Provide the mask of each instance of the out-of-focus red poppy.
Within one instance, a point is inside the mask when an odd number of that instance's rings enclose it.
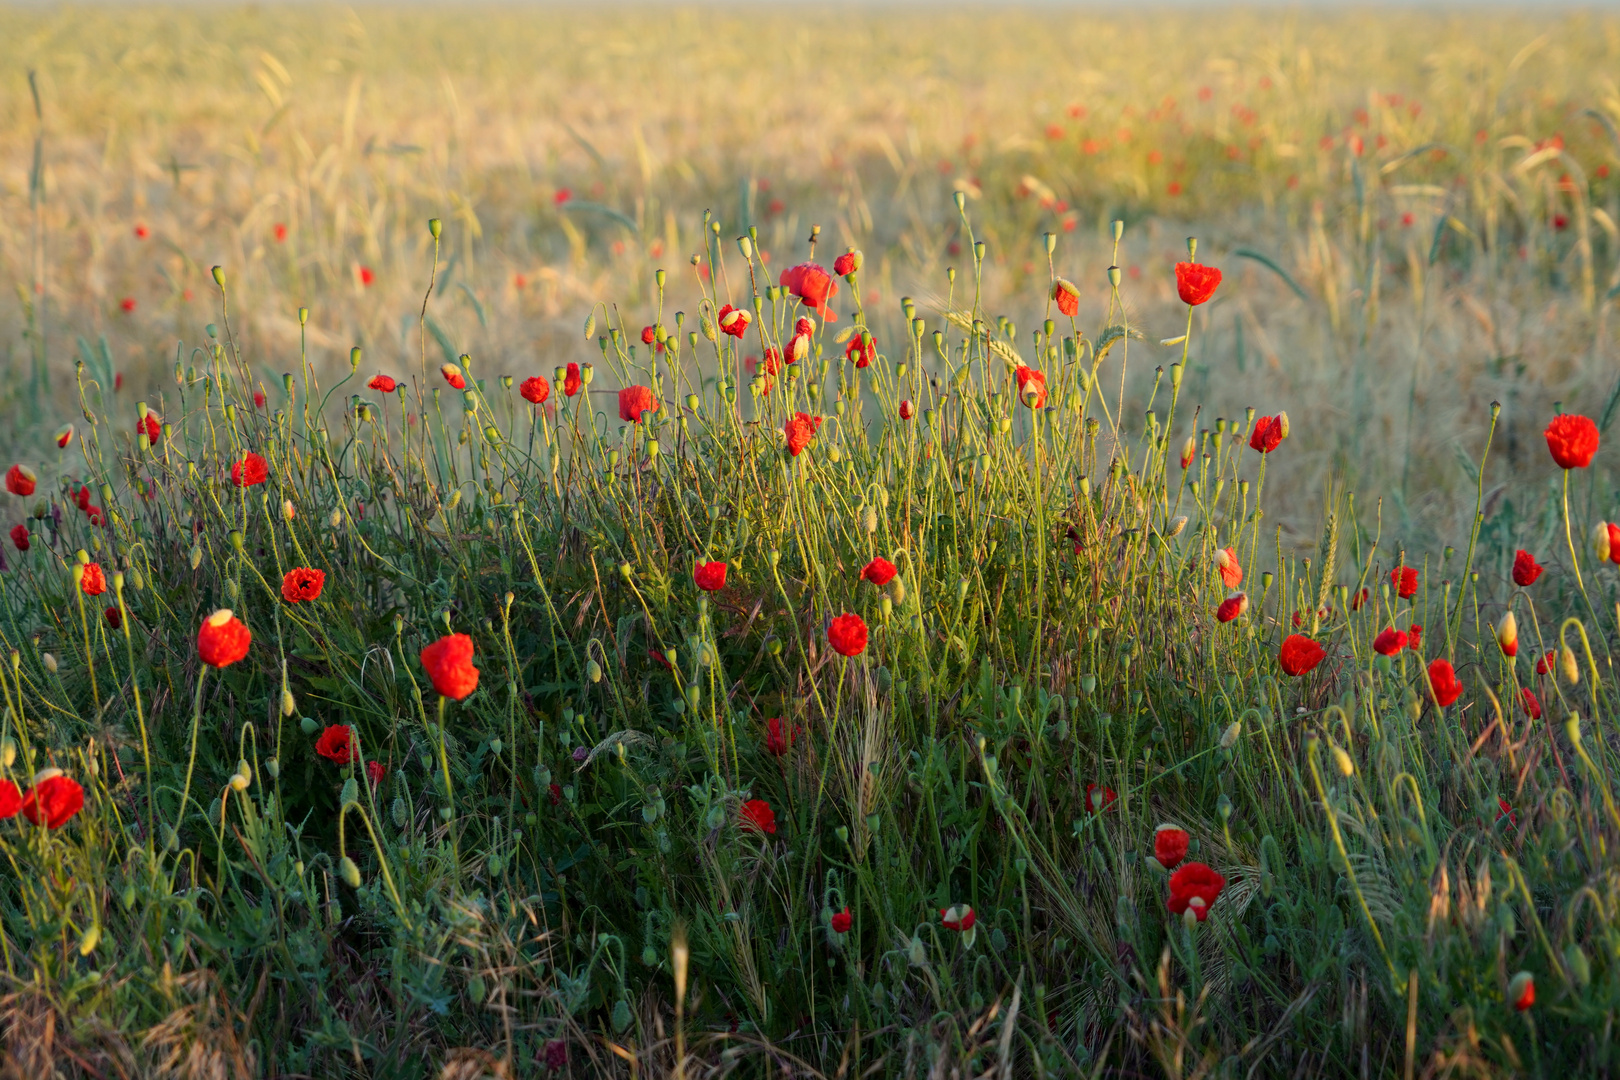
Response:
[[[1542,716],[1542,707],[1537,697],[1529,687],[1520,687],[1520,702],[1523,710],[1530,720],[1539,720]]]
[[[862,579],[880,587],[885,585],[897,575],[897,568],[893,563],[880,556],[876,556],[864,567],[860,575]]]
[[[161,436],[161,419],[154,413],[149,411],[144,419],[137,422],[136,432],[137,436],[144,433],[147,437],[149,445],[157,445]]]
[[[368,381],[368,387],[382,393],[391,393],[395,391],[398,384],[392,377],[382,374],[378,374]]]
[[[386,777],[386,767],[379,761],[374,759],[366,761],[366,771],[369,783],[372,787],[376,787]]]
[[[15,782],[8,779],[0,779],[0,820],[13,818],[21,809],[23,800],[23,794]]]
[[[942,928],[964,933],[972,930],[976,922],[976,913],[972,907],[966,904],[959,904],[941,910]]]
[[[853,924],[853,920],[850,908],[846,905],[842,910],[833,914],[830,921],[831,928],[835,933],[844,934],[850,930]]]
[[[1077,286],[1063,278],[1056,278],[1052,287],[1051,296],[1062,314],[1069,317],[1075,317],[1078,312],[1080,294]]]
[[[868,330],[861,329],[852,336],[846,345],[845,352],[845,358],[852,361],[857,369],[867,368],[876,358],[876,352],[875,341]]]
[[[240,489],[264,483],[268,477],[268,465],[266,459],[256,453],[249,452],[240,460],[233,463],[230,474],[233,484]]]
[[[98,596],[106,591],[107,584],[104,572],[99,563],[91,562],[83,567],[80,585],[84,594],[88,596]]]
[[[1230,589],[1236,588],[1243,582],[1243,570],[1233,547],[1227,547],[1217,550],[1215,558],[1216,566],[1224,585]]]
[[[24,817],[34,825],[44,824],[50,830],[59,829],[82,809],[84,802],[83,788],[78,782],[54,769],[46,769],[37,776],[33,785],[24,797],[20,809]]]
[[[1190,837],[1186,831],[1177,826],[1169,824],[1162,824],[1157,827],[1154,838],[1154,858],[1167,870],[1173,870],[1183,861],[1189,849]]]
[[[452,389],[463,390],[468,386],[463,370],[459,365],[448,362],[440,366],[441,374]]]
[[[358,278],[363,287],[368,287],[374,283],[375,275],[371,268],[362,265],[358,267]]]
[[[1014,380],[1017,390],[1019,400],[1033,409],[1041,409],[1045,407],[1047,399],[1047,385],[1044,373],[1026,366],[1021,365],[1016,368]]]
[[[1420,651],[1423,631],[1422,625],[1414,623],[1410,625],[1408,632],[1408,647],[1415,651]]]
[[[1099,813],[1109,808],[1117,799],[1117,793],[1109,787],[1092,782],[1087,782],[1084,793],[1084,806],[1090,813]]]
[[[1378,634],[1373,643],[1374,650],[1382,655],[1392,656],[1400,652],[1406,647],[1408,640],[1407,634],[1390,626]]]
[[[796,740],[798,729],[791,726],[781,718],[774,717],[767,720],[765,746],[766,751],[776,757],[782,757],[787,754]]]
[[[1247,598],[1245,593],[1239,592],[1228,597],[1218,606],[1216,614],[1217,620],[1222,623],[1230,622],[1242,615],[1247,609]]]
[[[811,442],[820,429],[821,417],[813,417],[803,412],[797,412],[784,423],[784,431],[787,448],[791,456],[798,456]]]
[[[860,252],[855,250],[850,250],[838,256],[834,262],[833,272],[841,277],[846,277],[850,274],[857,272],[860,268],[862,263],[862,256]]]
[[[26,465],[14,464],[7,472],[5,478],[5,485],[8,492],[19,497],[25,497],[33,495],[36,489],[37,477],[33,470]]]
[[[1416,593],[1418,585],[1418,569],[1409,567],[1399,567],[1391,571],[1391,583],[1401,599],[1411,599]]]
[[[30,534],[26,524],[19,523],[13,526],[9,533],[15,547],[21,552],[26,552],[31,546]]]
[[[1427,676],[1436,700],[1441,707],[1449,706],[1462,694],[1463,686],[1457,678],[1453,667],[1447,660],[1438,658],[1430,662],[1427,668]]]
[[[121,629],[123,621],[123,616],[121,610],[117,605],[105,607],[104,614],[104,619],[108,626],[115,631]]]

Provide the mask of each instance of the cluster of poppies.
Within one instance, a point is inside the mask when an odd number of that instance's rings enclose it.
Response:
[[[56,767],[42,769],[34,777],[29,789],[25,794],[12,779],[0,779],[0,819],[9,819],[20,813],[32,824],[44,826],[52,830],[59,829],[82,809],[84,802],[84,791],[80,784]]]

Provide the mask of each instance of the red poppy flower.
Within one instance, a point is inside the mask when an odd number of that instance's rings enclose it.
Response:
[[[68,423],[59,428],[53,435],[53,439],[59,449],[65,449],[73,440],[75,432],[72,424]]]
[[[1279,664],[1286,674],[1296,677],[1306,674],[1312,670],[1325,658],[1326,654],[1322,647],[1315,641],[1303,635],[1293,634],[1284,639],[1279,652]]]
[[[1590,464],[1599,446],[1599,433],[1594,421],[1584,416],[1573,414],[1562,414],[1555,417],[1546,428],[1544,433],[1551,456],[1560,467],[1565,469],[1584,468]]]
[[[266,403],[266,396],[262,390],[255,390],[253,397],[256,408],[264,408]]]
[[[369,783],[372,787],[376,787],[386,777],[386,767],[380,762],[374,759],[366,762],[366,771]]]
[[[1507,611],[1500,619],[1495,629],[1495,634],[1502,653],[1509,658],[1516,657],[1518,645],[1518,635],[1516,619],[1512,611]]]
[[[899,415],[902,420],[911,420],[915,414],[915,409],[912,402],[908,399],[901,401],[899,407]]]
[[[833,272],[841,277],[846,277],[850,274],[860,270],[861,258],[860,252],[851,250],[839,255],[834,262]]]
[[[273,228],[273,235],[275,240],[279,243],[285,241],[288,234],[288,227],[283,223],[276,223]]]
[[[20,810],[30,823],[37,825],[43,823],[48,829],[58,829],[79,812],[84,804],[84,790],[77,781],[54,770],[43,770],[43,779],[38,779],[24,797]]]
[[[1537,697],[1529,687],[1520,687],[1520,702],[1523,710],[1530,720],[1540,720],[1543,714],[1542,707]]]
[[[1223,273],[1217,268],[1190,262],[1178,262],[1175,267],[1178,295],[1183,302],[1192,306],[1200,305],[1208,301],[1221,283]]]
[[[1416,594],[1418,583],[1418,570],[1414,568],[1399,567],[1391,571],[1391,585],[1395,587],[1400,598],[1405,599],[1411,599]]]
[[[441,374],[452,389],[463,390],[468,386],[463,370],[459,365],[448,362],[440,366]]]
[[[264,483],[268,477],[268,467],[266,459],[256,453],[248,452],[243,459],[233,463],[230,474],[233,484],[240,488],[255,486]]]
[[[1370,590],[1364,586],[1352,597],[1350,605],[1352,611],[1358,611],[1366,602],[1370,596]]]
[[[358,276],[360,281],[363,286],[368,287],[375,281],[375,275],[371,268],[361,265],[358,269]]]
[[[634,385],[621,389],[618,394],[619,413],[621,420],[641,424],[643,412],[656,412],[659,408],[659,402],[654,396],[651,388],[640,385]]]
[[[563,388],[565,396],[569,397],[576,396],[580,391],[582,383],[580,364],[571,362],[567,365]]]
[[[726,580],[727,563],[719,561],[697,563],[694,569],[694,580],[697,587],[708,592],[715,592],[724,588]]]
[[[1516,814],[1510,804],[1504,799],[1499,796],[1498,801],[1499,811],[1496,820],[1499,821],[1505,818],[1509,820],[1510,825],[1516,826],[1517,822]]]
[[[123,620],[121,608],[115,606],[107,606],[104,611],[104,619],[108,626],[115,631],[121,629]]]
[[[199,630],[197,641],[199,656],[206,663],[216,668],[222,668],[241,660],[247,654],[251,639],[251,633],[247,626],[237,619],[230,609],[219,609],[204,620]]]
[[[458,701],[465,699],[478,687],[479,671],[472,663],[474,644],[469,635],[457,633],[445,636],[420,650],[419,658],[436,691],[445,697]]]
[[[1084,804],[1087,810],[1092,813],[1099,813],[1111,806],[1117,799],[1116,792],[1104,785],[1100,785],[1093,782],[1086,785],[1084,797]]]
[[[1535,558],[1526,550],[1520,549],[1516,551],[1512,572],[1512,578],[1515,584],[1521,587],[1527,587],[1533,584],[1543,572],[1545,568],[1535,562]]]
[[[1186,831],[1174,825],[1162,824],[1157,827],[1154,838],[1154,858],[1167,870],[1173,870],[1185,857],[1189,849],[1190,837]]]
[[[23,795],[16,783],[8,779],[0,779],[0,819],[9,819],[13,817],[20,811],[23,801]]]
[[[301,567],[290,570],[284,577],[281,588],[282,596],[287,602],[294,603],[316,600],[320,595],[324,584],[325,573],[321,570]]]
[[[885,585],[897,575],[897,566],[880,556],[876,556],[863,569],[860,575],[862,579],[880,587]]]
[[[1044,408],[1047,400],[1047,385],[1044,373],[1020,364],[1015,371],[1015,379],[1019,400],[1034,409]]]
[[[382,393],[391,393],[395,391],[398,384],[393,378],[379,373],[368,382],[368,387]]]
[[[31,468],[21,464],[15,464],[6,472],[5,483],[7,491],[14,495],[21,497],[31,496],[36,489],[37,477]]]
[[[833,914],[830,921],[831,927],[834,932],[840,934],[845,934],[852,928],[853,920],[850,908],[846,905],[842,911]]]
[[[351,736],[351,728],[347,725],[330,725],[325,728],[316,743],[316,752],[321,756],[341,766],[347,766],[353,758],[354,746]]]
[[[813,332],[807,331],[801,328],[809,322],[805,319],[799,319],[801,329],[792,336],[786,349],[786,359],[789,364],[796,364],[808,358],[811,350]]]
[[[766,751],[776,757],[783,757],[788,753],[798,734],[797,727],[791,728],[780,718],[773,717],[767,720],[765,746]]]
[[[1180,464],[1183,469],[1188,468],[1196,455],[1196,440],[1194,436],[1189,435],[1184,444],[1180,457]]]
[[[134,228],[134,234],[137,239],[145,240],[149,235],[149,229],[142,223],[137,223]]]
[[[798,297],[805,306],[813,309],[825,321],[836,321],[837,315],[826,307],[826,301],[838,292],[837,284],[824,268],[814,263],[805,263],[783,270],[778,283],[792,295]]]
[[[143,433],[147,436],[149,445],[155,445],[159,442],[161,435],[161,423],[159,419],[154,413],[149,412],[143,420],[138,421],[136,429],[137,436]]]
[[[853,361],[856,369],[863,369],[869,366],[876,358],[875,341],[869,332],[862,330],[851,337],[845,348],[845,359]]]
[[[965,933],[972,930],[976,922],[976,913],[971,906],[964,904],[958,904],[946,909],[941,909],[942,928]]]
[[[1247,609],[1247,598],[1245,593],[1239,592],[1228,597],[1219,604],[1216,613],[1217,620],[1222,623],[1230,622],[1242,615]]]
[[[524,380],[520,385],[520,395],[526,400],[533,404],[543,404],[549,396],[551,391],[550,383],[544,378],[540,376],[533,376]]]
[[[1201,862],[1190,862],[1179,868],[1170,876],[1167,906],[1171,914],[1180,915],[1189,910],[1193,911],[1198,922],[1206,921],[1209,908],[1223,891],[1226,880],[1221,874]]]
[[[774,811],[767,801],[756,799],[752,799],[743,803],[740,809],[741,824],[744,829],[774,835],[777,829]]]
[[[89,511],[91,495],[88,487],[81,486],[74,491],[72,497],[75,504],[83,511]]]
[[[1461,695],[1463,688],[1451,664],[1444,659],[1437,659],[1428,664],[1427,676],[1436,700],[1441,707],[1449,706]]]
[[[1255,421],[1249,442],[1251,448],[1263,454],[1269,453],[1278,447],[1283,437],[1283,425],[1280,417],[1262,416]]]
[[[1420,651],[1423,628],[1421,624],[1410,624],[1408,632],[1408,647],[1415,651]]]
[[[862,653],[867,645],[868,637],[868,628],[859,615],[847,613],[833,618],[829,624],[827,632],[828,641],[836,652],[846,657],[853,657]]]
[[[127,313],[131,313],[135,310],[137,305],[135,298],[127,297],[121,300],[120,305],[121,310]]]
[[[787,449],[792,456],[798,456],[810,443],[818,432],[821,421],[821,417],[813,417],[803,412],[797,412],[783,424]]]
[[[1080,296],[1078,288],[1070,282],[1061,278],[1056,278],[1052,288],[1051,297],[1056,303],[1060,311],[1066,316],[1073,317],[1077,315]]]
[[[105,575],[103,570],[97,562],[90,562],[84,566],[80,584],[85,595],[93,597],[105,593],[107,586]]]
[[[735,338],[742,338],[751,322],[752,316],[749,311],[726,304],[717,313],[717,325],[722,332]]]
[[[640,335],[642,343],[648,345],[653,345],[657,340],[656,328],[652,326],[645,326]]]
[[[548,795],[551,805],[555,806],[560,804],[563,798],[560,784],[553,782],[548,786]]]
[[[1227,547],[1217,551],[1215,559],[1216,565],[1223,582],[1227,588],[1232,589],[1240,585],[1243,579],[1243,571],[1233,547]]]
[[[1406,647],[1409,638],[1405,632],[1389,627],[1377,635],[1373,643],[1374,650],[1384,656],[1393,656]]]
[[[20,523],[13,526],[10,532],[11,540],[19,552],[26,552],[31,546],[29,530],[25,524]]]
[[[1535,989],[1533,977],[1529,972],[1521,971],[1514,976],[1509,985],[1508,992],[1508,999],[1517,1011],[1524,1012],[1531,1008],[1535,1001]]]

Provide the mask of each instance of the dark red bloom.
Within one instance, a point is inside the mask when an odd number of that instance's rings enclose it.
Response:
[[[0,779],[0,819],[9,819],[15,816],[21,809],[23,802],[23,795],[16,783],[8,779]]]
[[[90,506],[91,494],[88,487],[81,486],[73,492],[72,498],[75,504],[83,511],[88,512]]]
[[[741,338],[746,332],[752,318],[751,314],[746,310],[726,304],[719,311],[717,315],[717,324],[721,332],[736,338]]]
[[[740,809],[741,824],[744,829],[773,835],[777,830],[774,811],[767,801],[756,799],[752,799],[743,803]]]
[[[544,378],[540,376],[533,376],[524,380],[520,385],[520,395],[526,400],[533,404],[543,404],[549,396],[551,391],[550,383]]]
[[[366,762],[366,771],[369,783],[375,788],[386,777],[386,767],[380,762],[374,759]]]
[[[84,566],[81,579],[80,586],[85,595],[93,597],[105,593],[107,586],[105,575],[103,570],[98,563],[90,562]]]
[[[1544,433],[1551,456],[1560,467],[1565,469],[1584,468],[1590,464],[1599,446],[1599,433],[1594,421],[1584,416],[1573,414],[1560,414],[1549,423]]]
[[[123,621],[122,611],[117,605],[105,607],[104,614],[104,619],[108,626],[115,631],[121,629]]]
[[[1325,658],[1326,654],[1322,647],[1315,641],[1303,635],[1293,634],[1286,637],[1280,648],[1278,661],[1280,666],[1286,674],[1297,677],[1306,674],[1312,670]]]
[[[568,397],[576,396],[580,391],[582,384],[581,371],[579,363],[570,362],[567,366],[563,387],[564,394]]]
[[[1167,870],[1173,870],[1185,857],[1189,849],[1190,837],[1186,831],[1174,825],[1160,825],[1154,835],[1154,857]]]
[[[29,529],[25,524],[20,523],[13,526],[10,532],[11,539],[18,551],[28,551],[31,545]]]
[[[1015,382],[1019,401],[1035,409],[1044,408],[1047,400],[1047,387],[1044,373],[1020,364],[1015,371]]]
[[[20,812],[31,823],[37,825],[42,823],[52,830],[58,829],[82,809],[84,802],[83,788],[78,782],[53,770],[45,770],[52,774],[36,782],[23,799]]]
[[[1418,569],[1406,567],[1399,567],[1391,571],[1391,583],[1401,599],[1411,599],[1416,593],[1418,585]]]
[[[351,735],[351,727],[347,725],[330,725],[325,728],[317,740],[316,751],[319,755],[341,766],[347,766],[353,760],[355,748]]]
[[[155,413],[149,412],[143,420],[138,421],[136,429],[136,436],[144,432],[148,439],[149,444],[155,445],[159,442],[161,435],[161,424]]]
[[[368,382],[368,387],[382,393],[393,393],[399,384],[393,378],[379,373]]]
[[[786,755],[795,741],[798,731],[796,727],[792,728],[782,719],[774,717],[767,720],[766,729],[765,750],[774,756],[781,757]]]
[[[718,561],[695,564],[694,571],[694,581],[699,588],[707,592],[715,592],[725,587],[727,563]]]
[[[633,385],[622,389],[618,393],[619,414],[622,421],[641,424],[643,413],[656,412],[659,408],[659,403],[649,386]]]
[[[563,798],[560,784],[553,782],[548,786],[548,795],[550,803],[554,806],[560,804]]]
[[[842,911],[833,914],[830,921],[831,928],[835,933],[842,934],[847,933],[853,925],[853,920],[850,908],[846,905]]]
[[[862,569],[861,578],[875,585],[880,587],[885,585],[897,575],[897,566],[880,556],[876,556]]]
[[[1535,989],[1533,977],[1530,973],[1521,971],[1514,976],[1509,985],[1508,996],[1516,1011],[1523,1012],[1533,1007],[1535,1000]]]
[[[655,327],[651,326],[647,326],[643,328],[640,336],[643,344],[652,345],[657,341],[657,335]]]
[[[1053,284],[1051,295],[1061,312],[1066,316],[1073,317],[1077,315],[1080,296],[1078,288],[1066,280],[1058,277]]]
[[[1520,700],[1523,711],[1532,720],[1540,720],[1543,714],[1541,705],[1537,697],[1529,687],[1521,687],[1520,692]]]
[[[256,407],[260,408],[264,408],[267,400],[263,391],[257,388],[252,396]]]
[[[1364,586],[1352,597],[1350,605],[1352,611],[1358,611],[1363,606],[1370,596],[1370,590]]]
[[[1410,624],[1408,635],[1408,647],[1415,651],[1421,651],[1421,642],[1423,631],[1422,624]]]
[[[857,614],[847,613],[833,618],[829,624],[827,632],[828,641],[836,652],[846,657],[854,657],[863,652],[866,647],[868,639],[868,630],[864,621]]]
[[[1497,817],[1498,822],[1504,818],[1508,819],[1511,825],[1516,826],[1517,822],[1516,814],[1510,804],[1505,799],[1498,797],[1498,803],[1499,811]]]
[[[1087,810],[1092,813],[1099,813],[1111,806],[1117,799],[1116,792],[1104,785],[1091,782],[1086,785],[1084,797],[1084,804]]]
[[[821,423],[821,417],[813,417],[803,412],[797,412],[784,423],[787,450],[793,456],[798,456],[811,442],[819,430]]]
[[[1269,453],[1278,447],[1283,437],[1283,424],[1280,417],[1262,416],[1255,421],[1249,442],[1251,448],[1263,454]]]
[[[5,484],[7,491],[14,495],[22,497],[30,496],[35,492],[37,479],[34,471],[25,465],[15,464],[7,472],[5,478]]]
[[[875,340],[871,336],[870,332],[861,329],[851,337],[845,348],[845,359],[853,361],[856,368],[861,369],[868,367],[876,358]]]
[[[475,645],[469,635],[457,633],[445,636],[420,650],[419,658],[436,691],[443,696],[459,702],[477,689],[479,670],[471,663]]]
[[[1374,650],[1384,656],[1393,656],[1406,647],[1409,638],[1405,632],[1389,627],[1377,635],[1373,643]]]
[[[1451,664],[1444,659],[1437,658],[1428,665],[1427,676],[1436,700],[1441,707],[1449,706],[1461,695],[1463,688]]]
[[[839,277],[846,277],[859,269],[860,253],[855,251],[847,251],[835,258],[833,270]]]
[[[324,571],[303,567],[290,570],[284,577],[281,588],[282,596],[287,602],[294,603],[316,600],[320,595],[324,585]]]
[[[899,409],[899,415],[902,420],[911,420],[915,414],[915,408],[913,404],[908,398],[900,402]]]
[[[1546,569],[1537,563],[1532,555],[1526,550],[1520,549],[1516,551],[1512,572],[1512,578],[1515,584],[1521,587],[1527,587],[1533,584]]]
[[[1218,621],[1222,623],[1230,622],[1243,614],[1247,607],[1247,598],[1245,593],[1239,592],[1228,597],[1218,605],[1216,616]]]
[[[820,265],[813,263],[803,263],[783,271],[778,282],[791,294],[799,298],[805,306],[813,309],[824,321],[836,321],[837,315],[826,306],[827,300],[838,292],[838,286],[829,273]]]
[[[1207,302],[1221,283],[1223,273],[1217,268],[1190,262],[1177,262],[1175,269],[1178,294],[1183,303],[1194,306]]]
[[[234,485],[240,488],[255,486],[264,483],[268,477],[268,467],[266,459],[256,453],[248,452],[243,459],[233,463],[230,474]]]
[[[1180,915],[1189,910],[1193,911],[1197,921],[1202,922],[1207,918],[1209,908],[1222,892],[1226,881],[1225,877],[1205,864],[1198,862],[1191,862],[1176,870],[1169,879],[1169,895],[1167,906],[1171,914]]]
[[[215,668],[222,668],[245,658],[251,642],[251,633],[247,626],[235,617],[231,609],[219,609],[210,615],[200,627],[197,641],[199,656],[206,663]]]

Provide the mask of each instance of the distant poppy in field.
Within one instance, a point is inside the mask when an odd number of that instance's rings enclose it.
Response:
[[[1072,283],[1062,278],[1057,278],[1052,287],[1051,296],[1062,314],[1069,317],[1077,316],[1080,297],[1079,289]]]
[[[817,263],[808,262],[783,270],[778,283],[791,294],[799,298],[804,305],[811,308],[825,321],[836,321],[837,315],[827,307],[827,300],[838,292],[838,286],[829,273]]]
[[[1088,782],[1084,791],[1084,806],[1090,813],[1099,813],[1109,808],[1117,799],[1117,793],[1109,787],[1092,782]]]
[[[1228,547],[1217,550],[1215,558],[1216,567],[1225,586],[1230,589],[1235,588],[1240,585],[1243,579],[1243,570],[1233,547]]]
[[[443,696],[458,701],[463,700],[477,689],[479,670],[472,663],[474,644],[469,635],[458,633],[444,636],[420,650],[419,658],[436,691]]]
[[[88,486],[81,486],[74,490],[71,497],[74,503],[83,511],[88,512],[90,506],[91,494]]]
[[[540,376],[533,376],[526,379],[521,383],[519,388],[521,396],[532,404],[543,404],[549,396],[551,391],[550,383],[544,378]]]
[[[740,809],[740,823],[745,830],[755,831],[766,834],[775,834],[777,827],[773,808],[764,800],[752,799],[743,803]]]
[[[374,759],[366,762],[366,771],[369,783],[372,787],[376,787],[386,777],[386,767],[380,762]]]
[[[820,429],[821,417],[813,417],[803,412],[797,412],[785,421],[784,431],[787,448],[791,456],[798,456],[811,442]]]
[[[1315,641],[1303,635],[1293,634],[1283,640],[1279,653],[1279,665],[1286,674],[1296,677],[1306,674],[1315,668],[1326,656],[1325,650]]]
[[[553,196],[554,204],[560,206],[565,204],[573,198],[570,188],[563,187],[556,190]]]
[[[115,631],[121,629],[123,621],[122,611],[117,605],[105,607],[104,614],[104,619],[108,626]]]
[[[137,223],[134,228],[133,232],[135,237],[141,241],[149,237],[149,231],[147,227],[144,223]]]
[[[1373,643],[1374,650],[1383,656],[1392,656],[1397,654],[1407,646],[1408,636],[1405,632],[1389,627],[1378,634]]]
[[[1175,272],[1178,295],[1183,302],[1191,306],[1200,305],[1208,301],[1221,283],[1223,273],[1217,268],[1190,262],[1178,262],[1175,267]]]
[[[1019,400],[1033,409],[1041,409],[1045,407],[1047,399],[1047,385],[1044,373],[1020,364],[1016,369],[1014,379],[1017,389]]]
[[[1519,971],[1510,982],[1507,996],[1509,1001],[1517,1011],[1523,1012],[1529,1010],[1535,1003],[1535,989],[1533,976],[1529,972]]]
[[[73,441],[75,433],[74,427],[70,422],[57,429],[52,437],[59,449],[64,449]]]
[[[1461,695],[1463,687],[1450,663],[1444,659],[1437,658],[1428,665],[1427,677],[1436,700],[1441,707],[1449,706]]]
[[[1418,569],[1409,567],[1397,567],[1391,571],[1391,583],[1401,599],[1411,599],[1416,593],[1418,585]]]
[[[155,413],[149,411],[144,419],[137,421],[136,435],[146,434],[149,445],[158,445],[162,430],[160,420]]]
[[[563,388],[565,396],[571,397],[577,395],[580,391],[582,383],[580,364],[571,362],[567,365]]]
[[[1502,653],[1509,658],[1516,657],[1518,646],[1518,633],[1516,619],[1512,610],[1505,612],[1495,628],[1495,634]]]
[[[15,782],[8,779],[0,779],[0,820],[13,818],[21,809],[23,800],[23,794]]]
[[[353,758],[354,750],[350,725],[328,725],[317,740],[315,749],[319,755],[341,766],[347,766]]]
[[[650,387],[639,385],[633,385],[621,389],[618,393],[619,416],[622,421],[641,424],[644,413],[657,411],[660,406]]]
[[[642,343],[648,345],[653,345],[658,340],[656,330],[654,326],[649,325],[644,327],[640,335]]]
[[[1222,892],[1226,882],[1225,877],[1205,864],[1198,862],[1190,862],[1176,870],[1169,879],[1168,909],[1172,914],[1182,915],[1190,909],[1199,923],[1206,920],[1209,908]]]
[[[7,491],[16,496],[23,497],[31,496],[36,489],[37,478],[32,469],[25,465],[15,463],[7,472],[5,478],[5,484]]]
[[[876,556],[864,567],[860,575],[862,579],[880,587],[885,585],[897,575],[897,568],[893,563],[880,556]]]
[[[1230,622],[1242,615],[1247,609],[1247,598],[1245,593],[1239,592],[1228,597],[1219,604],[1216,613],[1217,620],[1222,623]]]
[[[751,314],[746,310],[726,304],[718,312],[716,321],[719,328],[722,332],[736,338],[741,338],[746,332],[752,318]]]
[[[105,575],[101,566],[94,561],[84,565],[80,584],[82,590],[86,596],[96,596],[105,592],[107,587]]]
[[[845,359],[853,362],[857,369],[867,368],[876,358],[875,342],[869,331],[863,329],[853,335],[845,346]]]
[[[714,592],[724,588],[726,581],[727,563],[719,561],[710,561],[696,564],[694,571],[694,581],[698,588],[708,592]]]
[[[781,718],[774,717],[767,720],[765,746],[766,751],[776,757],[783,757],[788,753],[798,734],[798,729],[789,725]]]
[[[964,933],[972,930],[976,922],[976,913],[970,905],[960,904],[941,910],[940,914],[943,928]]]
[[[20,523],[13,526],[9,533],[15,547],[21,552],[28,551],[31,545],[29,530],[26,525]]]
[[[833,618],[829,624],[827,632],[828,641],[835,651],[846,657],[853,657],[863,653],[868,641],[868,627],[858,614],[846,613]]]
[[[131,297],[126,297],[121,300],[120,305],[121,310],[127,313],[132,313],[136,308],[137,304],[135,299]]]
[[[846,905],[842,910],[833,914],[830,921],[831,928],[835,933],[844,934],[850,930],[853,924],[853,920],[850,908]]]
[[[1533,584],[1546,569],[1537,563],[1534,557],[1526,550],[1520,549],[1516,551],[1512,572],[1512,578],[1515,584],[1521,587],[1527,587]]]
[[[459,365],[448,362],[440,366],[441,374],[452,389],[463,390],[468,386],[463,370]]]
[[[399,384],[393,378],[379,373],[367,383],[368,387],[382,393],[393,393]]]
[[[268,477],[268,466],[265,458],[256,453],[248,452],[243,459],[233,463],[230,474],[233,483],[236,487],[243,488],[254,486],[264,483]]]
[[[37,776],[32,787],[23,798],[20,811],[29,822],[36,825],[43,824],[50,830],[58,829],[79,812],[84,804],[83,788],[78,782],[54,769],[46,769]]]
[[[1249,442],[1251,448],[1263,454],[1269,453],[1279,446],[1285,434],[1281,417],[1261,416],[1254,423]]]
[[[273,227],[273,235],[276,242],[280,243],[286,240],[288,233],[288,227],[283,223],[276,223]]]
[[[324,584],[325,573],[318,569],[299,567],[291,570],[284,575],[281,590],[284,600],[291,603],[312,601],[320,597]]]
[[[1542,716],[1542,707],[1537,697],[1529,687],[1520,687],[1520,702],[1523,710],[1530,720],[1539,720]]]
[[[1498,822],[1506,818],[1512,826],[1517,826],[1517,817],[1512,807],[1504,798],[1498,797],[1497,801],[1498,805],[1498,813],[1496,819]]]
[[[834,273],[841,277],[846,277],[850,274],[856,272],[860,269],[862,259],[859,251],[851,250],[839,255],[834,262]]]
[[[1585,468],[1590,464],[1599,446],[1600,439],[1597,427],[1592,420],[1584,416],[1573,414],[1560,414],[1551,421],[1544,432],[1550,454],[1558,465],[1564,469]]]
[[[1180,864],[1188,853],[1191,838],[1186,831],[1177,826],[1169,824],[1162,824],[1157,827],[1154,838],[1154,858],[1167,870],[1173,870]]]
[[[197,641],[199,657],[207,664],[216,668],[222,668],[238,662],[246,656],[251,642],[251,633],[248,627],[234,616],[230,609],[218,609],[204,620],[199,630]]]
[[[363,265],[358,267],[358,278],[363,287],[368,287],[373,284],[375,277],[374,273],[371,268]]]

